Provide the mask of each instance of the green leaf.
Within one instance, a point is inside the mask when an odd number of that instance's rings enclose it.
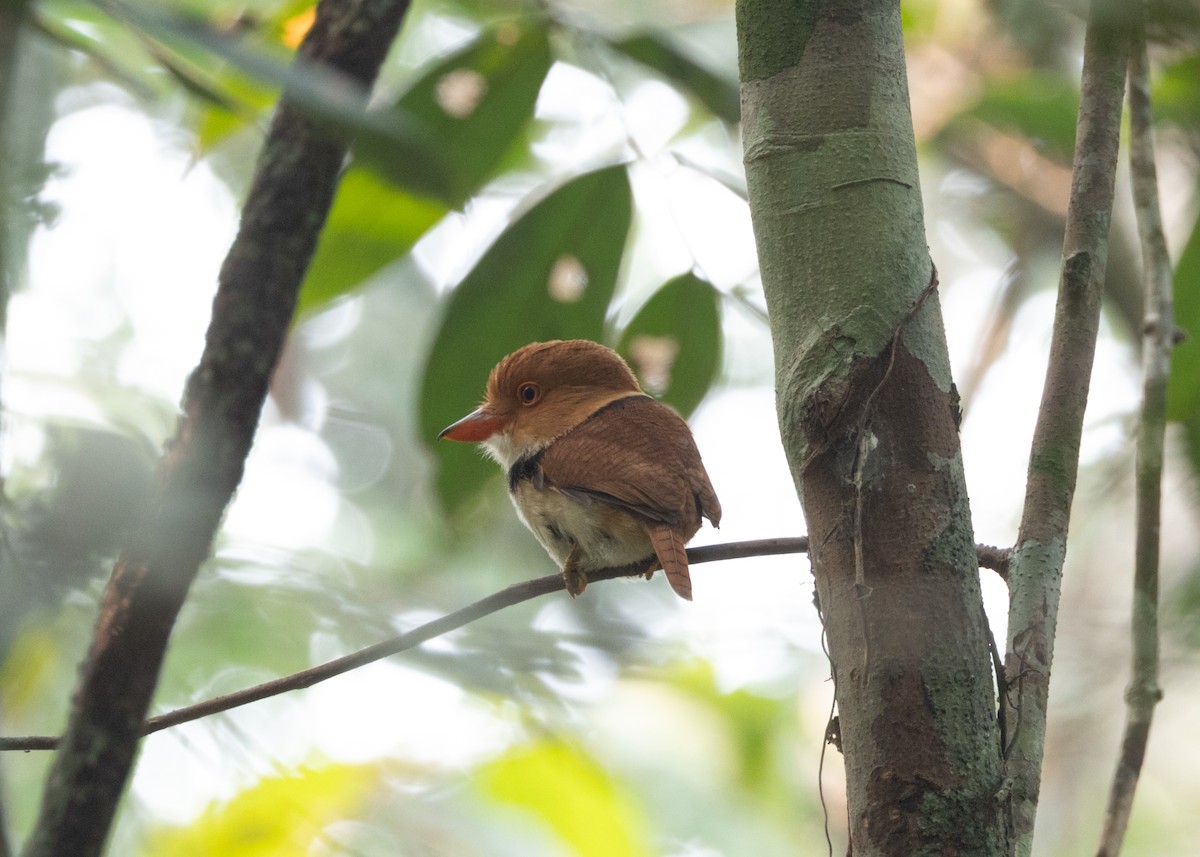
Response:
[[[231,97],[233,107],[202,106],[195,121],[196,143],[200,154],[208,154],[227,138],[249,127],[259,133],[279,97],[278,90],[242,73],[232,66],[225,66],[214,78],[224,93]]]
[[[343,177],[306,278],[300,298],[300,312],[310,311],[358,286],[366,279],[408,252],[416,241],[445,214],[446,208],[439,203],[409,194],[381,180],[369,171],[351,167]]]
[[[531,119],[537,98],[552,61],[544,22],[507,23],[484,33],[475,43],[435,64],[400,100],[395,109],[418,120],[438,145],[444,160],[449,166],[450,204],[461,206],[493,173],[503,156]],[[360,138],[355,147],[355,155],[400,184],[409,187],[411,166],[391,146],[377,147]]]
[[[1177,264],[1174,276],[1174,303],[1175,325],[1188,333],[1188,339],[1177,346],[1173,352],[1167,394],[1167,419],[1183,423],[1191,457],[1196,470],[1200,473],[1200,222],[1197,222]]]
[[[1073,154],[1079,95],[1074,82],[1061,75],[1042,72],[1032,72],[1016,78],[989,81],[979,101],[951,124],[956,124],[964,118],[972,118],[983,121],[999,129],[1018,132],[1047,154],[1064,163],[1069,163]]]
[[[532,116],[533,107],[551,60],[545,26],[540,23],[519,28],[515,23],[491,30],[469,47],[440,62],[408,91],[393,110],[414,117],[437,142],[447,165],[448,198],[457,206],[479,189]],[[439,203],[409,194],[393,186],[420,188],[407,173],[421,164],[413,164],[383,137],[360,134],[355,143],[355,165],[343,180],[301,298],[301,311],[316,307],[348,291],[407,252],[421,235],[445,214],[447,207]],[[469,105],[455,101],[478,94],[479,100]]]
[[[624,167],[617,166],[580,176],[549,195],[511,225],[496,241],[447,300],[446,313],[426,366],[420,402],[422,436],[431,445],[441,429],[471,410],[481,397],[489,371],[500,358],[529,342],[556,339],[600,339],[625,246],[631,218],[631,190]],[[475,492],[496,468],[473,451],[453,442],[435,445],[439,469],[437,484],[442,501],[452,509]]]
[[[934,40],[937,36],[939,20],[939,11],[945,12],[939,8],[938,0],[906,0],[901,6],[901,22],[906,41],[925,40]]]
[[[773,744],[783,730],[795,727],[788,713],[789,699],[767,697],[742,689],[726,692],[719,689],[711,665],[700,663],[685,666],[672,677],[678,688],[713,713],[719,715],[737,751],[741,777],[748,790],[767,796],[780,785],[774,771],[777,759],[772,756]]]
[[[67,50],[77,52],[93,61],[110,77],[125,87],[138,98],[152,101],[161,90],[161,86],[151,83],[150,63],[142,43],[124,27],[91,5],[30,4],[28,19],[30,27]]]
[[[134,91],[145,97],[150,95],[145,83],[134,76],[135,72],[123,70],[142,60],[142,51],[187,93],[201,101],[229,111],[236,111],[237,104],[220,86],[195,64],[175,54],[149,38],[143,38],[137,48],[132,50],[120,45],[106,31],[119,25],[106,18],[82,18],[56,19],[55,13],[63,10],[52,10],[45,14],[35,8],[32,17],[33,24],[46,35],[67,48],[87,55]],[[146,74],[146,69],[139,69],[142,74]]]
[[[221,90],[218,82],[192,62],[176,54],[154,41],[148,39],[144,41],[146,51],[180,86],[185,92],[201,101],[230,112],[236,112],[240,107],[231,95]]]
[[[398,107],[385,111],[368,109],[368,93],[356,80],[330,66],[293,60],[273,45],[250,45],[238,37],[216,29],[211,23],[193,15],[110,0],[105,0],[102,8],[148,38],[172,47],[176,44],[200,49],[225,60],[254,79],[285,91],[289,105],[323,124],[352,136],[364,148],[373,151],[387,150],[396,174],[403,174],[404,185],[415,192],[445,200],[452,198],[448,177],[450,168],[443,149],[421,120]]]
[[[714,73],[690,58],[673,43],[667,34],[659,32],[646,32],[610,44],[613,48],[663,75],[694,95],[715,115],[730,125],[740,122],[740,96],[737,82]]]
[[[0,664],[0,687],[4,692],[6,715],[18,721],[29,718],[33,713],[41,713],[39,709],[52,685],[50,678],[61,670],[67,657],[63,650],[64,642],[59,635],[54,634],[50,626],[32,623],[26,625],[8,643],[6,656]]]
[[[1165,121],[1187,127],[1200,123],[1200,55],[1192,55],[1166,66],[1153,82],[1154,119],[1159,122]]]
[[[530,810],[549,826],[576,857],[637,857],[654,853],[649,844],[645,821],[632,799],[624,794],[594,759],[580,750],[555,741],[545,741],[515,751],[485,767],[481,772],[480,781],[487,793],[498,800]]]
[[[711,284],[692,273],[686,273],[671,280],[660,288],[640,309],[622,333],[618,350],[635,370],[644,389],[660,398],[685,416],[691,413],[703,398],[715,377],[720,366],[722,338],[718,306],[718,294]]]

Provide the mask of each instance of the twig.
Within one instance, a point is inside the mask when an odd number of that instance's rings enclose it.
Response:
[[[980,544],[976,546],[980,566],[994,570],[1004,580],[1008,580],[1010,549]]]
[[[1041,781],[1050,672],[1072,500],[1076,484],[1082,426],[1097,339],[1102,289],[1106,265],[1129,41],[1125,5],[1121,0],[1093,0],[1086,34],[1072,183],[1064,241],[1064,258],[1044,388],[1031,447],[1025,499],[1017,543],[1013,548],[1008,578],[1010,593],[1006,667],[1010,688],[1016,675],[1022,676],[1006,721],[1013,735],[1005,761],[1005,778],[1012,781],[1011,808],[1012,853],[1020,857],[1030,854]]]
[[[833,857],[833,846],[830,831],[829,810],[825,796],[823,775],[828,745],[833,743],[841,753],[840,723],[835,720],[837,693],[836,668],[829,654],[824,630],[822,626],[822,649],[830,665],[831,677],[833,685],[825,734],[820,751],[817,775],[818,794],[823,818],[823,830],[827,845],[827,857]]]
[[[1007,725],[1008,687],[1002,657],[996,639],[986,612],[981,603],[980,607],[982,614],[983,624],[986,631],[996,684],[998,705],[996,714],[999,737],[998,752],[1003,760],[1007,747]]]
[[[1138,29],[1129,65],[1130,153],[1132,186],[1143,258],[1145,298],[1143,334],[1143,398],[1137,440],[1136,493],[1136,535],[1132,627],[1132,676],[1127,695],[1127,719],[1120,753],[1111,788],[1097,857],[1117,857],[1126,831],[1149,736],[1154,709],[1162,694],[1158,683],[1159,659],[1158,609],[1161,495],[1167,386],[1174,331],[1170,261],[1161,221],[1154,154],[1148,64],[1144,30]]]
[[[508,607],[563,589],[562,574],[554,574],[514,584],[445,616],[337,659],[251,687],[185,707],[148,719],[140,732],[143,736],[177,725],[222,712],[289,691],[306,688],[325,680],[406,650]],[[807,552],[810,543],[807,536],[728,543],[687,549],[689,565],[732,559]],[[30,751],[55,749],[60,739],[55,736],[0,737],[0,751]],[[622,577],[636,576],[644,572],[644,565],[588,573],[589,584]],[[985,554],[981,548],[981,567],[990,567],[984,560]]]

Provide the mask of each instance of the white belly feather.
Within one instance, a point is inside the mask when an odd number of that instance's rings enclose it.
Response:
[[[649,560],[654,556],[653,546],[642,524],[629,513],[601,502],[580,501],[550,488],[538,489],[529,480],[522,480],[510,495],[521,519],[560,567],[577,544],[580,548],[580,568],[584,570],[618,567]]]

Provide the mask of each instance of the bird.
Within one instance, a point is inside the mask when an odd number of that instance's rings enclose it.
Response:
[[[528,344],[500,360],[490,373],[481,405],[440,432],[439,439],[479,443],[507,474],[508,491],[519,517],[561,568],[566,590],[575,598],[587,588],[587,572],[646,563],[647,580],[661,566],[672,589],[685,600],[693,600],[685,543],[700,529],[702,516],[718,527],[722,510],[688,425],[674,410],[643,391],[628,364],[612,349],[588,340],[556,340]]]

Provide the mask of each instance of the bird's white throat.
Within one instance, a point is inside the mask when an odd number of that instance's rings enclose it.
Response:
[[[500,431],[480,443],[488,456],[500,464],[504,471],[508,471],[521,459],[534,454],[549,444],[550,440],[540,440],[529,439],[519,444],[514,441],[511,431]]]

